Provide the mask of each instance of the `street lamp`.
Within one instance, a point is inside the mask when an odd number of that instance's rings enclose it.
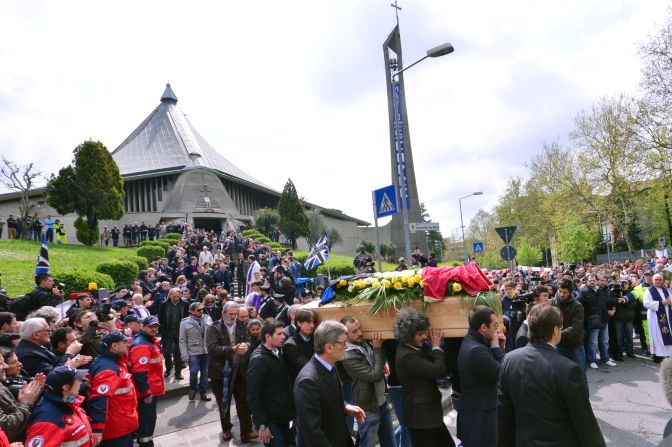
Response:
[[[464,251],[465,258],[465,262],[468,263],[468,256],[467,251],[464,231],[463,216],[462,211],[461,200],[472,196],[480,195],[484,194],[480,191],[476,191],[478,192],[473,192],[473,193],[463,197],[459,198],[460,220],[461,218],[462,239]]]
[[[406,172],[406,160],[405,145],[401,145],[400,140],[404,139],[403,129],[399,128],[404,125],[398,121],[400,117],[396,110],[401,110],[400,86],[394,86],[395,80],[400,74],[428,58],[437,58],[452,53],[455,48],[449,43],[445,43],[428,50],[425,56],[406,67],[397,66],[398,70],[391,74],[391,79],[393,92],[392,96],[395,102],[394,109],[395,149],[397,156],[397,189],[402,191],[400,199],[403,217],[403,224],[406,261],[410,261],[411,244],[408,217],[408,205],[406,198],[408,193],[407,188],[407,183],[405,178]],[[400,180],[404,181],[400,185]]]

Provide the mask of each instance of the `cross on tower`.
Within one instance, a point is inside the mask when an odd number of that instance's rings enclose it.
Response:
[[[399,20],[398,13],[403,9],[397,5],[397,0],[394,0],[394,3],[389,5],[394,8],[395,8],[395,14],[396,18],[397,26],[399,25]]]

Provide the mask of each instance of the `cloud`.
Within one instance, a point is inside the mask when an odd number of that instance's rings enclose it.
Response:
[[[290,2],[194,2],[163,1],[96,3],[81,1],[54,3],[45,0],[27,3],[0,0],[0,154],[20,163],[39,161],[44,171],[54,172],[70,162],[72,149],[87,138],[100,139],[111,151],[157,106],[166,80],[171,82],[184,112],[210,144],[242,169],[279,190],[291,175],[300,194],[313,202],[371,221],[370,192],[391,182],[387,103],[382,44],[396,22],[388,2],[301,0]],[[601,96],[637,92],[640,67],[636,46],[659,27],[666,16],[666,1],[541,2],[525,0],[514,3],[459,3],[420,1],[401,3],[401,33],[406,65],[423,56],[427,49],[449,40],[457,50],[447,57],[427,60],[405,73],[408,115],[420,199],[447,234],[459,224],[458,198],[480,189],[485,194],[462,201],[465,223],[480,208],[492,208],[510,176],[525,176],[524,161],[540,149],[542,141],[565,137],[576,114]]]

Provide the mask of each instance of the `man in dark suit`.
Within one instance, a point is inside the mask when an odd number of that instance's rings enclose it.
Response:
[[[458,366],[462,390],[460,408],[457,421],[457,436],[462,442],[465,447],[496,446],[497,438],[497,385],[506,342],[505,336],[499,329],[499,323],[495,312],[487,306],[476,306],[469,314],[469,330],[462,343],[458,357]]]
[[[437,330],[429,330],[429,320],[426,315],[413,308],[406,308],[399,312],[394,325],[395,338],[399,341],[396,354],[395,364],[398,378],[404,391],[403,424],[408,428],[413,447],[447,447],[455,445],[449,432],[443,421],[443,410],[441,402],[441,395],[436,380],[446,376],[445,354],[440,347],[441,333]],[[431,346],[431,358],[423,348],[424,341],[429,341]]]
[[[328,446],[339,447],[354,446],[345,422],[346,415],[356,417],[360,424],[364,422],[365,414],[362,408],[344,403],[341,383],[335,363],[344,359],[347,330],[345,326],[335,320],[324,320],[315,332],[315,354],[299,373],[294,385],[294,398],[296,410],[297,447],[307,447]]]
[[[559,354],[555,349],[561,338],[563,316],[557,307],[546,304],[535,305],[528,316],[530,343],[525,347],[509,353],[501,366],[498,409],[498,429],[499,447],[550,445],[561,447],[590,446],[606,446],[589,401],[587,389],[581,370],[577,364]]]

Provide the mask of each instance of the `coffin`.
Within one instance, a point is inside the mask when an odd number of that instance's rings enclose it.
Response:
[[[371,339],[374,332],[379,332],[383,339],[394,339],[393,328],[393,322],[396,315],[395,311],[388,312],[382,311],[372,317],[368,315],[369,304],[346,305],[341,302],[333,302],[322,306],[318,306],[319,301],[315,301],[303,306],[312,310],[316,313],[318,322],[330,319],[339,320],[344,316],[351,316],[358,319],[361,324],[361,328],[366,339]],[[468,315],[473,307],[468,301],[455,297],[447,297],[444,301],[428,303],[425,311],[430,321],[430,327],[441,330],[444,337],[455,337],[460,338],[466,335],[468,328]],[[413,303],[413,307],[420,308],[420,302]],[[500,328],[504,328],[501,315],[500,314]]]

